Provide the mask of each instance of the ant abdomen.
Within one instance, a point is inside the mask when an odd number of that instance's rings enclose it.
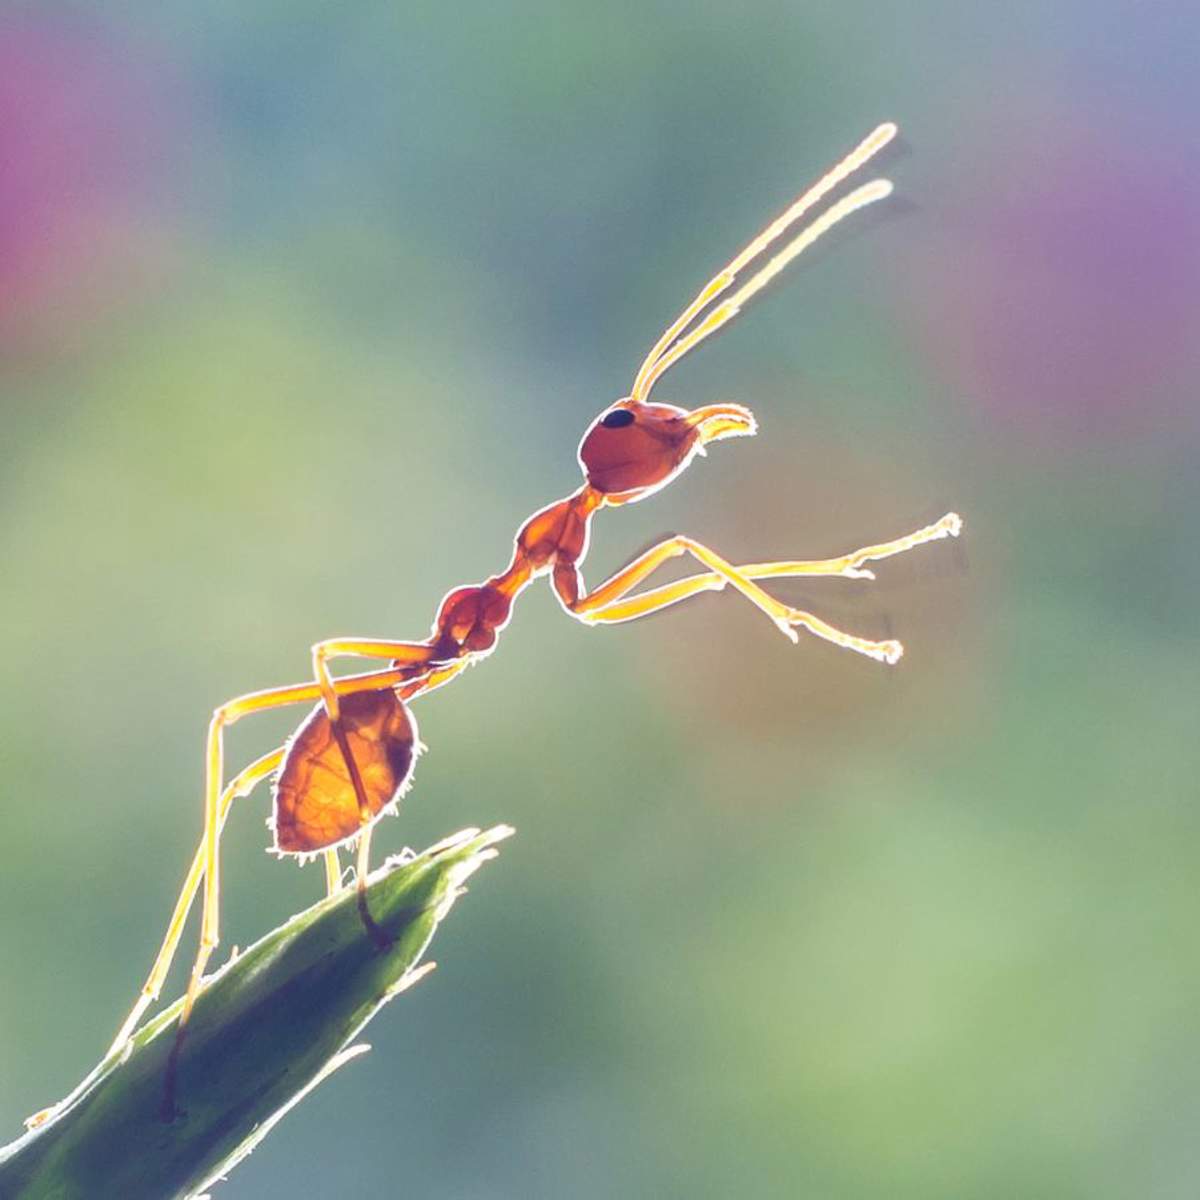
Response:
[[[360,833],[364,825],[354,784],[324,705],[317,706],[290,740],[274,790],[275,849],[284,854],[307,854],[329,848]],[[409,707],[390,689],[352,693],[341,698],[339,719],[361,781],[372,817],[376,817],[403,794],[410,782],[417,751],[417,728]]]

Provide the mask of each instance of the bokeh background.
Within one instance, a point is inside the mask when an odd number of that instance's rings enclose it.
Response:
[[[597,520],[587,574],[596,581],[661,533],[686,530],[736,561],[835,553],[960,509],[968,535],[884,565],[877,583],[785,583],[780,593],[860,632],[903,637],[908,655],[894,671],[808,639],[793,648],[737,596],[710,596],[644,624],[590,632],[564,617],[542,588],[526,596],[495,657],[417,710],[429,751],[401,815],[376,836],[381,852],[503,819],[520,830],[437,939],[438,971],[371,1028],[374,1049],[304,1103],[218,1193],[222,1198],[404,1194],[453,1197],[1193,1197],[1200,1169],[1197,736],[1200,299],[1199,19],[1192,3],[683,3],[67,5],[5,4],[0,42],[0,1127],[65,1094],[105,1047],[143,978],[199,831],[202,737],[211,707],[236,692],[303,678],[311,641],[335,634],[422,636],[444,590],[501,568],[522,517],[577,486],[576,441],[688,296],[789,198],[882,118],[899,120],[906,139],[884,157],[898,197],[839,231],[723,336],[669,374],[657,395],[691,404],[738,398],[759,414],[759,439],[720,445],[664,495]],[[322,875],[265,857],[265,792],[236,811],[225,839],[225,946],[249,941],[320,894]],[[267,750],[292,715],[237,727],[232,764]]]

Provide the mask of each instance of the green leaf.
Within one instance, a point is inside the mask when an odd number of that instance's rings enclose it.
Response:
[[[38,1126],[0,1152],[0,1196],[7,1200],[70,1200],[108,1196],[135,1200],[193,1196],[230,1171],[293,1105],[342,1064],[369,1048],[350,1043],[385,1003],[430,969],[416,966],[439,923],[461,892],[464,879],[496,853],[494,845],[513,831],[501,825],[485,832],[466,829],[408,861],[393,860],[372,874],[366,897],[372,919],[388,940],[367,936],[353,888],[316,905],[274,930],[207,980],[197,1000],[178,1062],[175,1119],[163,1119],[164,1087],[181,1002],[176,1003],[140,1028],[123,1051],[106,1059]]]

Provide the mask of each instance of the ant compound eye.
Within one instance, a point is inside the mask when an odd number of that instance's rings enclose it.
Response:
[[[614,409],[603,418],[600,423],[606,428],[613,429],[626,427],[634,422],[636,416],[628,409]]]

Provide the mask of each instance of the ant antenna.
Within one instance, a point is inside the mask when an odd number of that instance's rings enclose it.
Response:
[[[865,205],[884,198],[893,191],[889,180],[879,179],[862,186],[838,202],[808,226],[731,297],[723,301],[708,313],[697,327],[678,341],[650,367],[642,382],[642,395],[633,398],[644,400],[659,377],[698,344],[736,316],[745,302],[764,287],[798,255],[842,219]]]
[[[739,313],[741,305],[761,289],[822,234],[852,212],[891,193],[891,184],[885,180],[872,181],[841,200],[805,229],[731,297],[710,311],[700,324],[685,337],[679,336],[711,302],[734,283],[738,274],[747,264],[760,255],[808,210],[891,141],[897,133],[897,125],[890,122],[882,124],[746,246],[698,295],[660,337],[637,373],[629,399],[644,403],[657,379],[692,348]]]

